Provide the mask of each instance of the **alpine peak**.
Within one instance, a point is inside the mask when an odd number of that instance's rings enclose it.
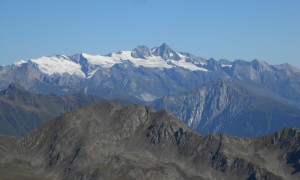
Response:
[[[141,45],[139,46],[138,46],[134,49],[133,50],[131,53],[131,56],[135,58],[139,58],[146,59],[146,57],[150,57],[151,55],[150,47],[149,49],[147,46]]]
[[[152,54],[156,56],[160,56],[162,59],[167,60],[177,60],[177,61],[181,59],[182,59],[179,54],[179,53],[172,49],[168,44],[164,43],[159,47],[153,48],[151,52],[152,52]]]

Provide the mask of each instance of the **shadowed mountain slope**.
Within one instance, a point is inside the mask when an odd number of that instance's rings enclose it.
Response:
[[[50,120],[66,112],[70,111],[74,109],[88,105],[98,102],[103,101],[103,99],[96,97],[91,96],[87,96],[83,94],[79,94],[61,97],[54,95],[47,95],[35,94],[27,91],[21,86],[17,84],[10,84],[7,89],[0,92],[0,134],[10,135],[14,136],[19,137],[27,133],[38,126],[45,121]]]

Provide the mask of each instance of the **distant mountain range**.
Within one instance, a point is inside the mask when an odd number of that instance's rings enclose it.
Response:
[[[0,92],[0,134],[11,135],[11,136],[20,137],[25,134],[31,131],[43,123],[69,111],[73,110],[77,108],[96,103],[104,101],[104,100],[98,97],[89,96],[82,94],[78,94],[70,96],[60,97],[56,95],[44,95],[31,93],[25,90],[24,88],[17,84],[10,84],[7,89]]]
[[[193,128],[201,133],[218,133],[223,132],[238,136],[259,136],[274,132],[284,127],[294,126],[299,127],[300,89],[300,69],[287,64],[275,65],[270,65],[265,62],[256,60],[249,62],[241,60],[230,61],[226,60],[205,59],[191,54],[174,50],[165,43],[158,47],[150,48],[141,45],[130,51],[122,51],[105,55],[91,55],[84,53],[70,56],[62,55],[56,55],[23,61],[18,61],[11,65],[0,67],[0,88],[5,89],[12,83],[18,83],[31,93],[49,95],[65,96],[79,93],[104,98],[109,100],[118,99],[134,103],[152,106],[158,109],[166,108]]]
[[[130,51],[122,51],[105,55],[91,55],[84,53],[70,56],[56,55],[23,61],[19,61],[7,66],[0,66],[0,133],[8,136],[0,135],[0,179],[174,179],[300,179],[300,130],[294,127],[300,127],[300,70],[287,64],[270,65],[265,62],[256,60],[249,62],[241,60],[236,61],[205,59],[188,53],[176,51],[166,44],[162,44],[160,47],[150,48],[141,45]],[[96,104],[105,100],[117,100],[118,104],[108,102]],[[122,106],[128,102],[142,105]],[[239,137],[258,137],[264,137],[243,139]]]
[[[189,90],[197,89],[203,83],[221,79],[230,79],[238,83],[252,88],[261,93],[276,97],[298,105],[300,107],[300,70],[288,64],[276,65],[270,65],[262,61],[254,60],[250,62],[239,60],[232,62],[225,60],[204,59],[188,53],[185,53],[174,50],[168,45],[164,43],[160,47],[150,48],[143,46],[139,46],[131,51],[122,51],[105,55],[89,55],[85,53],[70,56],[62,55],[56,55],[23,61],[19,61],[9,66],[2,66],[0,69],[0,88],[4,89],[12,82],[20,84],[30,91],[41,93],[70,94],[76,92],[83,92],[90,94],[111,98],[124,97],[131,100],[136,99],[143,101],[151,101],[167,95],[180,93]]]
[[[178,118],[183,120],[187,125],[203,134],[224,133],[240,137],[255,137],[267,135],[286,127],[300,127],[300,110],[294,107],[272,99],[254,94],[242,87],[231,82],[225,81],[217,81],[208,83],[203,85],[197,90],[180,94],[168,96],[147,104],[157,110],[161,110],[165,109],[171,112]],[[7,89],[0,92],[0,125],[0,134],[9,135],[20,137],[29,132],[43,123],[71,110],[88,105],[104,101],[104,99],[98,97],[81,94],[76,94],[68,96],[46,95],[29,92],[21,86],[17,84],[10,84]],[[119,104],[127,105],[131,103],[121,100],[114,100]]]
[[[240,137],[257,137],[273,133],[285,127],[300,127],[300,109],[273,99],[253,93],[249,90],[241,86],[229,81],[218,81],[205,84],[193,91],[180,94],[167,96],[154,102],[151,106],[158,110],[166,109],[173,113],[176,116],[181,119],[193,129],[205,134],[219,133],[220,132]]]
[[[293,128],[288,128],[271,135],[254,139],[246,139],[236,138],[225,135],[217,135],[201,136],[190,129],[180,120],[165,111],[156,112],[146,107],[134,105],[122,107],[112,103],[102,103],[67,113],[53,121],[49,121],[33,132],[18,140],[12,137],[0,136],[0,179],[133,179],[263,179],[267,180],[288,179],[299,179],[300,166],[299,162],[300,148],[300,130]]]

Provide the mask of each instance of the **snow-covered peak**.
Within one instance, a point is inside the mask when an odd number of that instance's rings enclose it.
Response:
[[[30,62],[34,64],[36,64],[40,71],[46,74],[50,75],[59,74],[61,75],[65,73],[72,75],[80,76],[81,77],[85,77],[85,75],[82,71],[81,69],[81,65],[70,60],[67,56],[63,55],[59,56],[49,56],[45,57],[45,56],[35,59],[31,59]]]
[[[13,63],[15,66],[21,66],[21,65],[26,63],[28,62],[24,60],[20,60]]]

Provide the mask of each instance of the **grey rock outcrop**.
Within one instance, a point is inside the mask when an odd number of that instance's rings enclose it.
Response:
[[[220,133],[224,133],[240,137],[256,137],[274,133],[274,132],[286,127],[300,127],[300,110],[290,105],[253,93],[248,89],[229,81],[217,81],[202,85],[198,90],[176,95],[167,96],[159,100],[155,101],[152,105],[156,110],[166,109],[173,113],[177,117],[181,119],[192,128],[203,134]]]

